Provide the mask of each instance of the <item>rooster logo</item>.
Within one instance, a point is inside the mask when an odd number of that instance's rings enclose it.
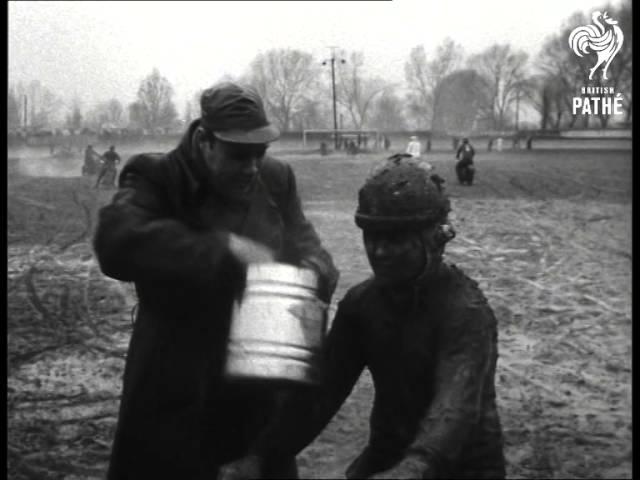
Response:
[[[618,25],[618,21],[611,19],[606,12],[595,11],[592,15],[592,21],[594,25],[581,26],[574,29],[571,33],[568,40],[570,46],[576,55],[581,57],[585,54],[593,52],[597,53],[597,64],[590,71],[589,80],[591,80],[596,70],[599,66],[603,65],[603,79],[608,79],[607,74],[607,70],[612,60],[621,48],[624,38],[622,30]],[[606,24],[604,26],[600,20]]]

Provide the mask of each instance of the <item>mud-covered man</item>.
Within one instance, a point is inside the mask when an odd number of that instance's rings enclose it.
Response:
[[[356,222],[363,232],[364,245],[374,275],[350,289],[339,305],[326,345],[326,377],[320,391],[291,403],[285,416],[276,420],[252,446],[250,456],[225,467],[226,479],[251,477],[266,456],[301,451],[325,427],[347,397],[365,367],[370,370],[375,388],[375,398],[370,420],[369,444],[347,469],[347,478],[505,478],[501,424],[497,413],[494,380],[497,356],[497,334],[496,319],[477,283],[456,267],[443,262],[444,245],[453,238],[454,232],[448,221],[449,200],[421,162],[404,155],[395,155],[374,170],[360,191]]]
[[[104,178],[108,179],[109,186],[115,187],[115,185],[117,166],[121,161],[119,154],[115,151],[115,146],[112,145],[102,156],[102,166],[96,181],[95,187],[98,188]]]
[[[467,138],[463,138],[462,142],[456,152],[456,158],[458,161],[455,167],[458,180],[460,184],[472,185],[475,172],[475,168],[473,164],[473,159],[475,154],[475,150]]]
[[[237,384],[224,379],[223,370],[233,300],[243,288],[247,263],[275,260],[315,270],[321,279],[320,297],[327,302],[334,290],[338,275],[331,258],[301,208],[292,167],[265,154],[269,144],[279,136],[278,130],[267,121],[261,98],[252,88],[224,82],[204,91],[201,100],[201,117],[191,124],[177,148],[165,154],[141,154],[130,158],[119,176],[119,189],[110,204],[101,210],[94,245],[103,273],[125,282],[135,282],[139,305],[126,362],[120,411],[107,479],[178,479],[185,480],[216,479],[220,465],[246,454],[248,447],[275,409],[279,392],[269,385]],[[297,475],[293,456],[267,456],[260,475],[280,477]]]

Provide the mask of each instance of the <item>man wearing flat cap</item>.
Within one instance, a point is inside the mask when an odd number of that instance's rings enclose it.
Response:
[[[246,267],[251,262],[277,261],[315,270],[320,280],[319,298],[328,303],[335,288],[338,273],[329,254],[322,246],[316,231],[303,214],[292,167],[265,154],[270,143],[278,138],[280,132],[267,120],[260,97],[252,88],[224,82],[205,91],[201,98],[201,117],[192,123],[176,148],[165,154],[138,154],[129,159],[119,177],[119,187],[110,204],[101,209],[93,244],[103,273],[118,280],[135,283],[139,304],[126,362],[118,421],[108,473],[108,480],[134,479],[215,480],[220,466],[241,457],[277,407],[279,392],[269,385],[233,383],[222,376],[233,300],[244,286]],[[297,473],[293,457],[269,459],[261,475],[265,477],[295,477]]]

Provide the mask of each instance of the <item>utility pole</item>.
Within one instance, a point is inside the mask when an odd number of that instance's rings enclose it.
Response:
[[[26,128],[28,124],[27,117],[27,108],[28,100],[27,95],[24,95],[23,102],[23,127],[25,127]]]
[[[332,86],[333,114],[334,124],[334,146],[337,151],[338,147],[338,137],[337,133],[338,129],[337,114],[336,97],[335,74],[335,49],[338,47],[330,47],[332,52],[330,59],[322,62],[323,67],[329,61],[331,66]],[[342,59],[340,61],[343,65],[346,60]]]
[[[519,111],[520,95],[520,91],[518,88],[516,91],[516,110],[515,121],[516,133],[519,129]]]

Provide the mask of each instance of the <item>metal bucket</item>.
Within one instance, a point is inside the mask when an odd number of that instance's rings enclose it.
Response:
[[[279,380],[310,384],[319,383],[319,353],[326,334],[327,318],[325,305],[316,298],[318,280],[315,272],[280,263],[250,264],[247,271],[246,288],[242,298],[235,302],[230,330],[225,371],[227,377],[237,379]]]

